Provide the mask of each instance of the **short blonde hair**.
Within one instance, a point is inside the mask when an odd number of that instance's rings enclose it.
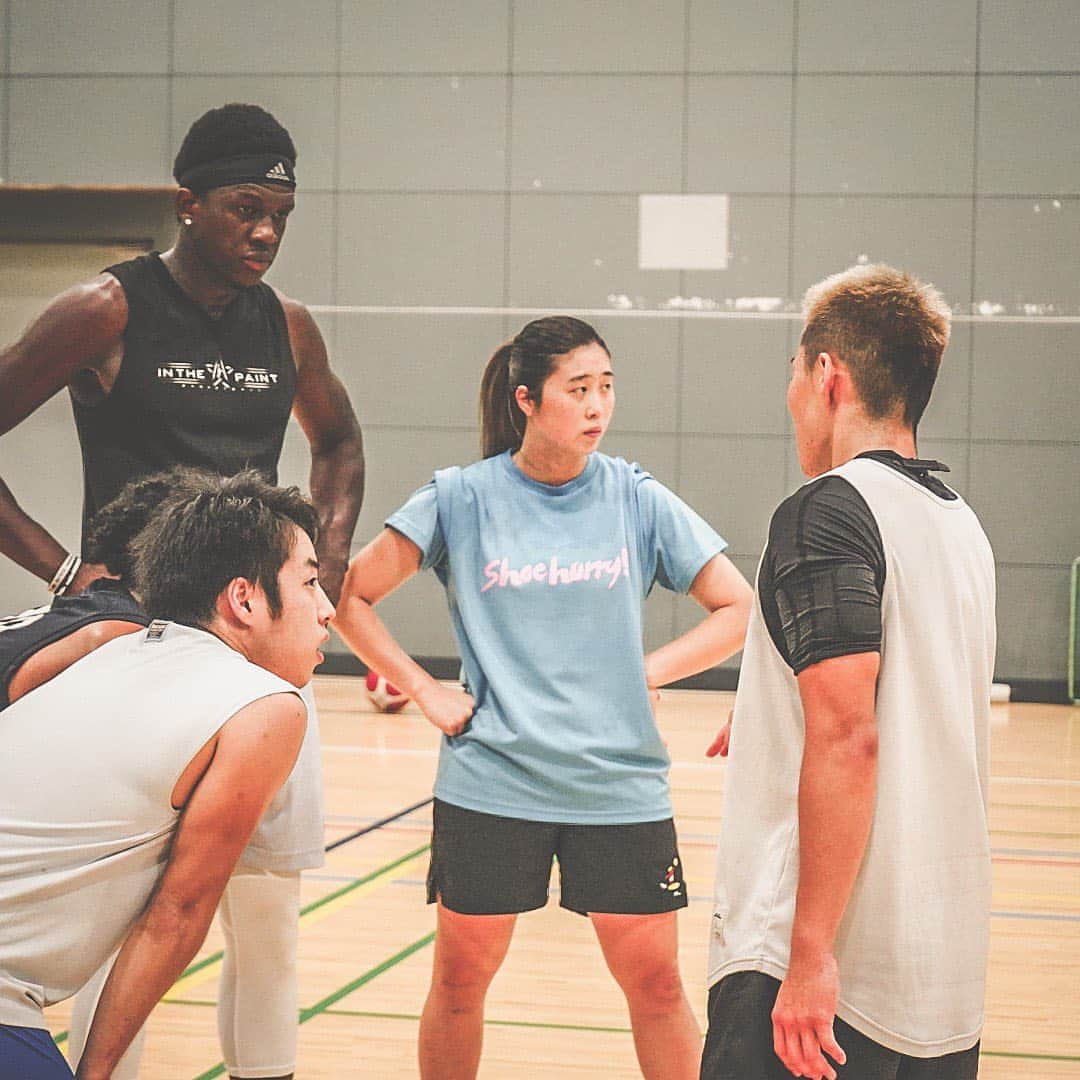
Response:
[[[878,419],[902,412],[904,421],[914,429],[927,406],[950,335],[951,311],[937,288],[884,264],[853,266],[810,287],[802,300],[805,324],[800,342],[809,367],[823,351],[841,361],[850,370],[857,392],[870,418]]]

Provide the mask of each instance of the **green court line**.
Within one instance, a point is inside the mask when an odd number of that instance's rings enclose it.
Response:
[[[1064,1062],[1080,1062],[1080,1055],[1059,1055],[1000,1051],[991,1051],[980,1049],[980,1057],[1012,1058],[1030,1060],[1040,1060]]]
[[[309,1008],[301,1010],[299,1021],[300,1025],[324,1012],[332,1005],[434,941],[436,932],[432,931],[409,945],[375,967],[324,998]]]
[[[486,1019],[483,1022],[485,1026],[497,1026],[521,1028],[598,1033],[632,1034],[630,1027],[614,1027],[506,1020]],[[382,1012],[338,1009],[326,1009],[323,1014],[330,1016],[340,1016],[360,1018],[395,1019],[420,1022],[420,1015],[387,1013]]]
[[[611,1027],[507,1020],[484,1019],[485,1026],[497,1026],[597,1033],[632,1034],[629,1027]],[[407,1014],[372,1011],[326,1008],[322,1014],[328,1016],[397,1020],[420,1022],[420,1014]],[[1000,1051],[982,1049],[980,1056],[987,1057],[1029,1060],[1041,1060],[1071,1063],[1080,1061],[1080,1055],[1063,1055]],[[169,1003],[180,1005],[208,1008],[216,1007],[216,1001],[181,999]]]
[[[391,862],[364,876],[356,879],[336,890],[323,896],[301,909],[300,916],[302,917],[332,901],[353,891],[357,888],[388,874],[404,863],[430,849],[430,843],[423,845]],[[219,950],[190,965],[182,972],[177,981],[190,975],[222,959],[225,951]],[[59,1046],[67,1040],[69,1032],[63,1031],[54,1037],[54,1042]]]
[[[435,937],[434,931],[412,943],[389,958],[311,1006],[300,1011],[298,1023],[302,1025],[312,1018],[324,1013],[330,1006],[398,964],[433,941]],[[225,1073],[225,1065],[219,1062],[216,1066],[198,1076],[195,1080],[214,1080]]]

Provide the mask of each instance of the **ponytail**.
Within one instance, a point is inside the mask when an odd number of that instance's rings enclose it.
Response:
[[[608,353],[607,346],[590,325],[571,316],[554,316],[531,321],[509,342],[500,347],[488,362],[481,384],[480,409],[482,455],[485,459],[521,447],[528,419],[520,408],[514,393],[519,386],[525,386],[531,401],[537,404],[541,402],[543,386],[551,372],[556,357],[564,355],[579,347],[596,342]]]
[[[526,419],[511,392],[510,383],[510,369],[513,346],[512,340],[500,347],[489,360],[482,378],[480,401],[481,447],[483,459],[496,456],[507,450],[518,450],[524,434]]]

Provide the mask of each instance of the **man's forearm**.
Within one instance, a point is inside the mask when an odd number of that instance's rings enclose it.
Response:
[[[118,955],[103,991],[76,1075],[81,1080],[106,1080],[156,1004],[177,979],[205,939],[216,905],[216,900],[206,896],[193,911],[165,911],[153,902],[132,929]]]
[[[793,965],[804,958],[830,952],[861,864],[873,816],[876,785],[876,734],[872,717],[869,723],[856,724],[839,737],[831,736],[806,742],[798,796],[800,852],[799,879],[791,946]]]
[[[67,554],[62,545],[42,526],[25,513],[4,481],[0,478],[0,552],[34,575],[46,582],[50,581]]]
[[[364,495],[365,467],[360,431],[356,429],[355,433],[342,440],[329,450],[313,450],[310,477],[311,497],[319,516],[320,533],[317,550],[320,559],[322,584],[332,602],[337,603],[349,556],[352,539]]]

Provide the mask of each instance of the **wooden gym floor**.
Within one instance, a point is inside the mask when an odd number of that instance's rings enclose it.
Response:
[[[413,707],[395,717],[371,713],[358,679],[321,676],[317,684],[326,778],[328,845],[339,841],[322,870],[305,873],[299,955],[301,1017],[297,1077],[307,1080],[360,1076],[375,1080],[416,1076],[414,1046],[430,968],[434,917],[423,901],[430,819],[429,799],[437,749],[437,733]],[[1080,1078],[1080,708],[1012,704],[993,708],[991,815],[994,879],[991,957],[981,1072],[982,1080]],[[606,970],[587,921],[562,910],[554,897],[545,910],[521,917],[509,955],[489,994],[481,1077],[491,1080],[638,1076],[623,999]],[[661,725],[673,759],[671,780],[691,905],[681,918],[681,963],[692,1001],[703,1023],[706,953],[715,848],[726,763],[706,760],[703,753],[734,695],[723,693],[666,691],[661,706]],[[222,1075],[214,1014],[220,937],[215,926],[197,959],[153,1014],[140,1076],[149,1080],[202,1080]],[[49,1014],[54,1033],[65,1031],[67,1004]]]

